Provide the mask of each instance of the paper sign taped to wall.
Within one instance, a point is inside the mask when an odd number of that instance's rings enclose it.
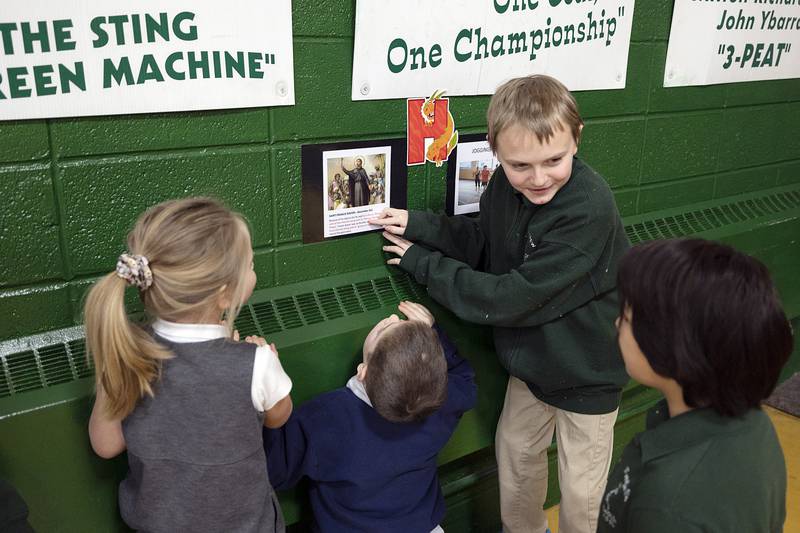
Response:
[[[167,0],[54,2],[49,0],[28,0],[4,3],[0,23],[0,120],[288,105],[294,104],[293,56],[290,0],[219,2],[208,0]]]
[[[794,78],[800,77],[800,13],[796,1],[754,0],[750,2],[699,2],[691,0],[675,0],[663,85],[667,87],[689,86],[736,82]]]
[[[437,89],[446,87],[449,96],[492,94],[501,83],[513,77],[536,73],[549,74],[559,79],[571,90],[613,89],[625,87],[629,47],[635,0],[578,1],[574,0],[451,0],[440,2],[425,0],[386,1],[382,0],[357,0],[351,99],[362,100],[416,97],[433,93]]]

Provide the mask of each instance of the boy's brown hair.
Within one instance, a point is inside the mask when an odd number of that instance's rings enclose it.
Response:
[[[577,145],[580,140],[581,129],[583,125],[575,99],[566,87],[556,79],[545,75],[533,75],[509,80],[498,88],[491,100],[487,111],[488,141],[493,151],[497,152],[497,136],[507,127],[517,124],[533,132],[541,143],[550,139],[556,131],[560,131],[566,128],[570,131]]]
[[[365,389],[375,410],[384,418],[393,422],[410,422],[421,421],[441,407],[447,397],[447,365],[437,333],[430,326],[418,321],[404,321],[382,335],[371,353],[367,355],[368,369],[365,379]]]
[[[651,241],[635,246],[624,255],[618,268],[618,288],[620,299],[620,316],[629,308],[632,312],[632,332],[649,364],[658,375],[673,379],[681,386],[685,403],[692,408],[709,407],[722,416],[737,417],[760,405],[772,392],[793,349],[793,333],[768,270],[763,263],[727,245],[702,239],[692,238]]]

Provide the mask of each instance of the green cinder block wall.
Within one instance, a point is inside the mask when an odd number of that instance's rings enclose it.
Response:
[[[383,260],[377,234],[306,246],[301,243],[300,188],[300,145],[308,143],[404,136],[405,121],[403,100],[353,102],[349,99],[354,25],[354,1],[293,1],[296,101],[293,107],[9,122],[0,122],[0,256],[0,339],[8,339],[78,323],[81,297],[91,279],[111,270],[123,246],[123,237],[138,213],[159,200],[194,194],[217,194],[248,217],[252,224],[260,289],[381,265]],[[580,92],[576,94],[587,124],[579,153],[609,180],[623,215],[628,216],[800,181],[800,139],[796,134],[800,116],[800,79],[669,89],[661,87],[673,3],[667,0],[641,0],[636,3],[625,90]],[[412,208],[443,209],[445,172],[431,166],[409,168],[408,205]],[[484,131],[487,97],[454,97],[451,103],[457,126],[462,133]]]
[[[322,286],[315,280],[382,267],[381,239],[377,233],[304,246],[301,240],[300,146],[307,143],[402,137],[405,133],[405,100],[351,102],[350,96],[355,0],[293,0],[296,103],[294,107],[6,122],[0,126],[0,341],[79,324],[82,296],[95,278],[113,269],[128,230],[141,210],[164,199],[199,194],[217,195],[246,215],[252,225],[258,288],[278,291],[287,286]],[[576,92],[586,124],[579,154],[608,179],[626,221],[665,210],[691,209],[695,204],[800,184],[800,79],[669,89],[661,87],[673,4],[668,0],[640,0],[636,2],[625,90]],[[27,491],[35,526],[62,525],[65,531],[119,528],[113,490],[126,465],[123,457],[107,463],[92,456],[85,441],[85,423],[91,401],[86,383],[61,384],[66,402],[49,405],[57,396],[46,389],[19,395],[48,407],[1,420],[0,471]],[[442,478],[450,510],[445,528],[454,531],[481,530],[476,524],[492,523],[497,514],[496,485],[492,449],[473,451],[475,445],[488,446],[502,398],[503,379],[483,330],[461,326],[452,316],[442,316],[458,342],[471,347],[481,378],[479,408],[467,416],[443,455]],[[296,380],[296,402],[342,382],[351,362],[306,352],[315,346],[336,347],[347,357],[355,353],[373,315],[363,317],[357,328],[305,343],[294,339],[307,331],[284,331],[284,362]],[[774,271],[783,296],[794,303],[789,312],[797,328],[800,311],[800,287],[795,274],[800,266],[800,217],[789,222],[745,232],[730,241],[760,256]],[[409,208],[443,210],[445,194],[445,171],[429,165],[409,168],[408,201]],[[487,97],[452,97],[451,107],[459,132],[484,132]],[[629,416],[617,425],[618,449],[641,427],[640,412],[654,396],[631,385],[623,402]],[[309,516],[299,497],[283,495],[284,508],[290,521]],[[94,515],[71,524],[61,521],[74,509],[90,507]],[[54,428],[53,446],[41,446],[51,435],[41,428]],[[50,488],[78,487],[54,495]]]

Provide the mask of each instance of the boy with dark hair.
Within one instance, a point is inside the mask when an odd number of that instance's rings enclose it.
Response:
[[[320,395],[295,410],[285,425],[277,430],[264,430],[264,440],[271,482],[276,489],[291,488],[305,476],[311,481],[309,494],[317,532],[369,532],[396,533],[441,531],[439,524],[445,512],[444,500],[438,480],[436,456],[450,438],[462,414],[475,404],[477,392],[472,367],[461,357],[425,307],[411,302],[402,302],[398,309],[409,318],[402,321],[396,314],[380,321],[364,340],[363,361],[345,387]]]
[[[618,319],[619,343],[628,373],[639,382],[663,392],[665,398],[647,416],[647,430],[633,438],[609,478],[597,532],[699,533],[704,532],[781,532],[785,518],[786,472],[782,451],[769,417],[760,408],[761,401],[770,395],[792,350],[792,333],[765,265],[725,245],[699,239],[652,241],[634,248],[623,258],[619,268],[620,315]]]
[[[548,525],[543,508],[547,490],[547,450],[556,432],[561,498],[559,525],[562,531],[594,533],[612,452],[613,430],[623,385],[628,381],[619,355],[613,323],[617,308],[615,285],[616,263],[629,245],[611,192],[603,178],[576,156],[583,124],[574,98],[560,82],[548,76],[531,76],[508,81],[492,96],[487,115],[489,143],[501,164],[480,198],[480,218],[438,216],[430,213],[388,209],[369,223],[384,225],[384,236],[392,243],[383,249],[400,257],[389,259],[427,286],[431,296],[466,321],[494,326],[495,350],[510,375],[503,409],[497,429],[496,444],[503,528],[506,532],[543,533]]]

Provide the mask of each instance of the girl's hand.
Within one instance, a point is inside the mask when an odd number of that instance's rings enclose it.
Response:
[[[382,235],[394,245],[384,246],[382,247],[383,251],[395,254],[399,257],[387,260],[387,264],[392,265],[398,265],[405,253],[414,243],[385,231],[384,231]]]
[[[418,303],[407,301],[402,301],[397,308],[407,317],[409,321],[421,321],[429,326],[433,326],[435,319],[428,309],[422,305]]]
[[[369,225],[370,224],[382,226],[387,233],[403,236],[408,222],[408,210],[390,208],[386,208],[376,218],[368,220]]]
[[[252,335],[254,336],[247,336],[244,341],[262,347],[267,345],[267,341],[263,338],[258,336]],[[240,336],[238,330],[234,330],[233,335],[233,340],[238,342],[240,340]],[[277,357],[279,355],[276,347],[274,343],[269,343],[269,346]]]
[[[267,343],[265,339],[259,336],[252,335],[250,336],[245,337],[245,342],[249,343],[254,344],[261,347],[266,346],[267,346]],[[238,333],[237,331],[237,335],[238,337]]]

